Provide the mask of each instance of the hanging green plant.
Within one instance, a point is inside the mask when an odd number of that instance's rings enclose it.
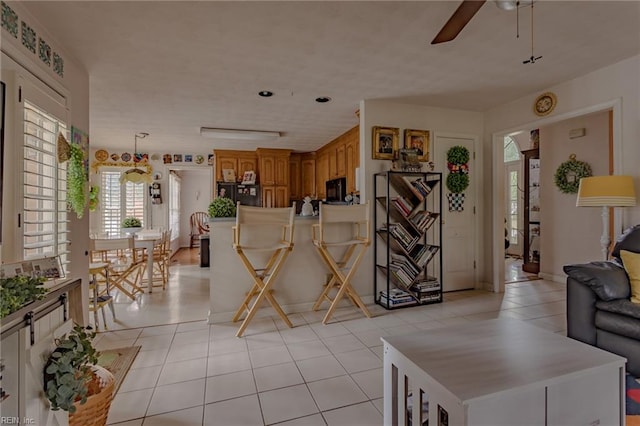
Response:
[[[452,173],[447,176],[446,183],[447,189],[452,193],[461,193],[468,187],[469,183],[469,178],[468,174],[456,173]]]
[[[592,176],[592,171],[590,165],[585,162],[577,160],[575,154],[571,154],[568,161],[562,163],[557,169],[554,176],[555,185],[559,188],[561,192],[569,194],[574,194],[578,192],[580,178]]]
[[[67,173],[67,199],[69,207],[74,211],[79,219],[83,217],[84,212],[87,202],[87,197],[85,196],[86,176],[83,161],[84,157],[82,149],[78,145],[70,144],[69,163]]]
[[[447,162],[454,165],[467,164],[470,158],[470,154],[469,151],[466,147],[462,146],[452,146],[447,152]]]

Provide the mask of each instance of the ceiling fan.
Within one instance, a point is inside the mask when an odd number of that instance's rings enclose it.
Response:
[[[456,37],[486,2],[486,0],[464,0],[459,6],[430,44],[437,44],[450,41],[456,38]],[[520,1],[512,0],[494,0],[496,6],[503,10],[514,10],[530,4],[532,0],[524,0]]]

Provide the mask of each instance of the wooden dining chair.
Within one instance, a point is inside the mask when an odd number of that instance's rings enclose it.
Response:
[[[233,318],[234,322],[238,321],[246,311],[246,315],[236,335],[241,337],[260,306],[265,299],[270,303],[280,317],[289,327],[294,327],[272,294],[275,280],[283,265],[293,248],[295,202],[292,207],[284,208],[268,208],[244,206],[238,203],[237,207],[236,224],[233,228],[233,247],[252,279],[253,284]],[[253,261],[248,258],[248,253],[255,253],[252,257]]]
[[[94,238],[90,239],[90,244],[91,262],[104,262],[108,263],[108,272],[111,285],[126,295],[133,300],[135,300],[137,293],[145,293],[140,285],[145,266],[144,261],[144,253],[139,249],[135,249],[134,236],[122,238]],[[106,280],[106,277],[102,274],[97,274],[99,280]]]
[[[361,262],[365,253],[371,242],[370,237],[370,211],[368,201],[366,204],[344,205],[338,205],[320,204],[319,223],[312,226],[312,241],[323,261],[330,271],[332,276],[313,306],[314,311],[318,310],[324,301],[330,302],[330,306],[322,322],[326,325],[342,298],[346,295],[353,304],[361,309],[365,316],[372,317],[364,303],[353,288],[351,281]],[[332,299],[330,295],[333,289],[337,290],[335,295]]]
[[[114,322],[116,318],[113,300],[110,289],[111,284],[109,277],[109,262],[92,262],[89,267],[89,271],[91,278],[89,284],[90,295],[89,306],[89,312],[94,312],[94,323],[97,331],[100,329],[98,317],[98,311],[102,312],[104,328],[106,331],[108,328],[104,309],[107,305],[111,311]],[[98,280],[99,275],[105,278],[103,280]]]
[[[190,217],[190,225],[191,229],[190,236],[190,248],[196,247],[200,245],[199,239],[200,235],[209,233],[209,227],[208,223],[209,217],[206,212],[194,212]]]

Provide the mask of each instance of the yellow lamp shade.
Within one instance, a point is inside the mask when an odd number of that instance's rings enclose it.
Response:
[[[599,176],[587,177],[580,179],[576,206],[581,207],[599,207],[636,206],[636,199],[633,180],[632,176],[625,176],[611,175],[609,176]]]

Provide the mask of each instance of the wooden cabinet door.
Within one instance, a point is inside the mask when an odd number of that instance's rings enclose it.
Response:
[[[238,165],[237,158],[233,157],[219,156],[216,159],[216,177],[217,181],[223,181],[223,169],[233,169],[236,173],[236,177],[238,174]]]
[[[260,183],[263,185],[275,185],[276,180],[275,179],[275,158],[270,156],[260,157]]]
[[[356,151],[353,143],[347,143],[345,146],[345,163],[346,173],[347,193],[351,193],[356,192],[356,179],[355,175],[356,163]]]
[[[347,172],[346,171],[346,148],[344,144],[340,144],[336,149],[336,162],[337,176],[340,177],[346,176]]]
[[[301,191],[301,183],[302,179],[301,174],[301,159],[300,155],[291,155],[289,162],[289,176],[290,198],[294,200],[299,200],[304,196]]]
[[[262,206],[267,208],[276,207],[275,204],[275,187],[273,186],[262,186]]]
[[[301,198],[308,196],[314,196],[317,194],[316,183],[316,161],[313,159],[307,159],[301,161]]]
[[[275,186],[275,198],[274,207],[287,207],[290,205],[289,186]]]
[[[328,175],[329,179],[331,179],[338,176],[337,169],[337,153],[336,149],[332,147],[328,151],[328,171],[329,169]]]
[[[240,176],[243,176],[246,171],[252,171],[256,172],[258,171],[257,164],[257,158],[243,158],[243,157],[238,159],[238,171]]]
[[[274,170],[275,184],[280,185],[288,186],[290,184],[289,177],[289,156],[276,156],[274,159],[275,166]]]
[[[318,155],[316,167],[316,184],[317,192],[316,192],[318,199],[324,199],[326,196],[326,181],[329,180],[329,167],[328,154],[324,152]]]

